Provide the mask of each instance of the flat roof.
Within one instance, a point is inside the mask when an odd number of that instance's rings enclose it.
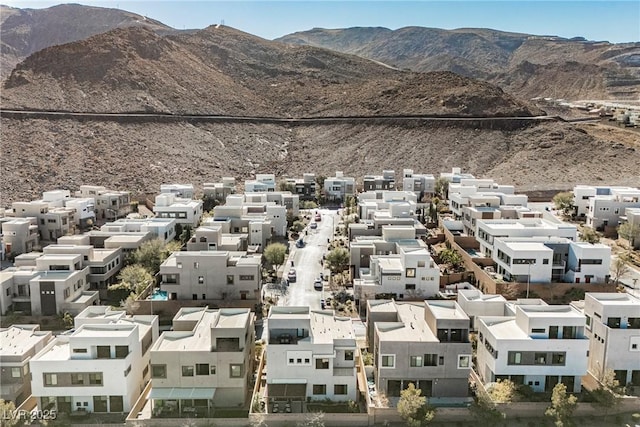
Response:
[[[521,329],[516,323],[515,317],[487,317],[479,316],[477,319],[485,324],[490,332],[496,339],[517,340],[532,340],[532,338]]]
[[[189,331],[167,331],[162,334],[153,347],[153,351],[211,351],[212,344],[211,339],[211,327],[216,323],[219,312],[204,309],[198,312],[190,313],[187,318],[192,320],[199,315],[200,319],[193,330]]]
[[[546,318],[550,317],[554,318],[558,317],[569,318],[583,318],[582,314],[573,309],[568,305],[516,305],[516,311],[521,310],[528,317]]]
[[[378,256],[379,264],[380,268],[384,270],[391,270],[403,272],[403,267],[402,262],[399,256],[396,255],[391,257],[386,255]]]
[[[51,332],[35,330],[38,325],[13,325],[8,328],[0,329],[0,357],[5,356],[21,356],[28,352],[35,346],[51,337]]]
[[[313,310],[310,314],[311,333],[313,338],[313,343],[331,343],[335,340],[349,339],[354,340],[354,345],[356,339],[351,320],[351,318],[345,317],[337,317],[332,310],[327,310],[319,311]]]
[[[70,337],[103,337],[106,339],[127,337],[135,332],[135,325],[132,324],[116,323],[101,325],[85,324],[80,326]]]
[[[395,303],[399,315],[400,321],[396,322],[376,322],[375,327],[378,333],[379,339],[385,341],[412,342],[439,342],[439,341],[425,322],[424,317],[424,303],[410,302],[399,303]]]
[[[544,251],[553,252],[553,250],[547,246],[542,242],[537,242],[515,241],[504,241],[503,239],[503,243],[508,247],[515,251]],[[500,238],[495,240],[501,240]]]
[[[603,305],[609,305],[613,306],[624,305],[629,305],[634,306],[638,305],[640,311],[640,299],[628,293],[605,293],[589,292],[585,295],[587,295],[594,299]]]
[[[437,319],[458,319],[469,320],[469,318],[463,310],[459,308],[455,301],[441,301],[433,300],[431,301],[427,300],[425,302],[432,312]]]
[[[51,361],[60,361],[69,360],[71,355],[69,342],[67,337],[64,338],[56,337],[53,342],[48,345],[45,349],[32,358],[32,360]]]

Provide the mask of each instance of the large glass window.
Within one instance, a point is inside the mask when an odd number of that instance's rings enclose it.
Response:
[[[325,359],[319,358],[320,359],[316,359],[316,369],[329,369],[329,359]]]
[[[110,408],[110,412],[122,412],[124,411],[123,402],[123,396],[109,396]]]
[[[410,366],[413,367],[422,367],[423,365],[423,360],[422,356],[410,356]]]
[[[151,377],[154,378],[166,378],[167,374],[167,368],[165,364],[161,364],[163,365],[151,365]]]
[[[438,364],[438,355],[436,354],[425,354],[424,357],[424,362],[423,366],[437,366]]]
[[[314,395],[325,395],[326,393],[326,385],[322,384],[315,384],[313,385],[313,389],[312,391]]]
[[[119,359],[126,358],[126,357],[129,353],[129,347],[127,346],[115,346],[115,357]]]
[[[354,357],[354,352],[349,350],[347,350],[346,352],[345,350],[345,355],[344,359],[347,361],[353,361]]]
[[[96,373],[90,373],[89,376],[89,384],[92,385],[102,385],[103,383],[103,374],[100,372]]]
[[[185,377],[190,377],[194,376],[194,367],[193,365],[190,365],[186,366],[182,366],[182,376]]]
[[[45,373],[44,376],[44,385],[47,386],[53,386],[57,385],[57,374],[49,373]]]
[[[243,365],[241,364],[231,364],[230,367],[230,377],[233,378],[241,378],[243,375]]]
[[[508,365],[517,365],[522,364],[522,354],[523,353],[519,352],[510,351],[508,354]]]
[[[346,384],[344,385],[340,384],[336,384],[335,386],[334,384],[334,394],[337,395],[346,395],[348,392],[348,388]]]
[[[381,363],[382,367],[394,368],[395,366],[395,355],[382,355],[381,358]]]
[[[196,375],[209,375],[210,370],[209,368],[209,364],[196,364]]]
[[[110,350],[110,346],[97,346],[97,358],[100,359],[107,359],[111,358]]]

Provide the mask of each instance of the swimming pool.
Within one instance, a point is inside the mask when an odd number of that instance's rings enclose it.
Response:
[[[157,290],[157,289],[153,291],[153,292],[150,299],[153,300],[168,300],[168,295],[167,291]]]

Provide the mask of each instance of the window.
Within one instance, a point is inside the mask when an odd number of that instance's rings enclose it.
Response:
[[[414,268],[406,268],[405,273],[406,277],[408,278],[412,278],[416,277],[416,269]]]
[[[195,262],[193,263],[194,269],[198,269],[199,267],[199,262]]]
[[[416,289],[416,285],[414,284],[406,284],[405,286],[405,290],[414,290]]]
[[[458,369],[463,369],[470,368],[471,364],[471,355],[458,355],[458,366],[457,364]]]
[[[353,361],[354,359],[354,352],[350,350],[346,350],[344,360],[347,361]]]
[[[216,373],[216,365],[211,365],[210,368],[210,373],[211,375],[215,375]]]
[[[565,365],[565,353],[563,352],[559,353],[553,353],[552,356],[552,364],[555,365]]]
[[[80,373],[72,373],[71,376],[71,384],[74,385],[84,385],[84,374]]]
[[[544,265],[548,265],[549,263],[549,259],[543,259],[543,263]]]
[[[182,366],[182,376],[185,377],[190,377],[194,376],[194,367],[191,365],[187,365],[189,366]]]
[[[438,355],[436,354],[425,354],[423,360],[423,366],[437,366],[438,364]]]
[[[11,377],[14,378],[20,378],[21,376],[21,371],[20,367],[12,367],[11,370]]]
[[[209,365],[210,364],[196,364],[196,375],[209,375],[210,370]]]
[[[590,316],[585,314],[586,321],[586,325],[588,329],[591,329],[591,318]]]
[[[129,353],[129,347],[127,346],[115,346],[115,356],[117,359],[121,359],[126,358],[126,357]]]
[[[318,359],[316,359],[316,369],[329,369],[329,359],[323,358],[325,359],[320,358]]]
[[[255,276],[253,275],[240,275],[239,278],[239,280],[244,281],[253,281]]]
[[[97,346],[97,358],[100,359],[108,359],[111,357],[110,352],[110,346]]]
[[[394,368],[395,366],[395,355],[382,355],[381,358],[381,366],[383,367],[390,368]]]
[[[334,385],[334,394],[337,395],[347,395],[348,391],[348,386],[345,384],[338,384]]]
[[[423,360],[422,356],[410,356],[410,366],[413,367],[422,367],[423,365]]]
[[[47,386],[53,386],[57,385],[57,374],[44,373],[44,385]]]
[[[545,328],[532,328],[531,331],[531,333],[545,333]]]
[[[166,365],[162,364],[164,365],[151,365],[151,377],[154,378],[166,378],[167,372],[167,370]]]
[[[313,389],[312,391],[314,395],[325,395],[326,393],[326,385],[322,384],[315,384],[313,385]]]
[[[130,372],[132,368],[131,369],[131,365],[129,365],[124,372],[124,376],[127,377]]]
[[[96,373],[90,373],[89,376],[89,384],[94,385],[102,385],[103,383],[103,374],[100,372]]]
[[[232,275],[227,275],[227,285],[233,285],[234,283],[234,276]]]
[[[200,284],[204,284],[204,278],[203,276],[199,276],[198,279],[198,283]]]
[[[520,352],[509,351],[508,354],[508,365],[518,365],[522,364],[522,353]]]
[[[231,364],[230,367],[230,377],[233,378],[241,378],[243,375],[243,365],[241,364]]]
[[[546,365],[547,355],[546,353],[534,353],[534,364],[541,365]]]

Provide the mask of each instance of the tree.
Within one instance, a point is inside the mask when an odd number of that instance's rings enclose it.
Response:
[[[138,295],[148,286],[154,282],[154,279],[147,269],[137,263],[123,268],[118,275],[119,283],[116,284],[109,287],[109,290],[125,290],[131,293]]]
[[[551,400],[551,406],[546,409],[545,415],[550,417],[555,418],[555,427],[562,427],[567,425],[571,425],[571,417],[577,406],[577,398],[573,395],[567,394],[567,390],[566,385],[562,383],[558,383],[553,388]]]
[[[274,270],[278,270],[279,267],[284,264],[287,249],[285,245],[281,243],[273,243],[268,245],[265,249],[263,254],[266,261],[271,264]]]
[[[448,197],[449,182],[446,178],[442,177],[440,177],[436,179],[434,186],[434,190],[436,195],[443,199],[447,199]]]
[[[598,389],[591,391],[590,395],[593,400],[593,404],[603,410],[604,410],[605,414],[611,409],[618,405],[620,401],[617,394],[620,390],[620,386],[619,382],[616,378],[614,370],[608,369],[602,374],[600,381],[600,386]]]
[[[570,217],[575,209],[573,194],[572,192],[562,192],[555,195],[552,200],[556,209],[562,212],[564,217]]]
[[[634,224],[626,222],[618,227],[618,235],[629,242],[629,251],[633,250],[636,239],[640,237],[640,224]]]
[[[68,312],[64,312],[64,313],[62,316],[62,321],[65,327],[65,328],[70,329],[72,328],[74,324],[74,320],[72,315]]]
[[[183,245],[187,243],[191,237],[192,235],[192,228],[190,225],[186,225],[182,227],[181,226],[181,231],[179,235],[178,236],[179,242]]]
[[[328,253],[326,257],[326,264],[333,274],[341,272],[345,270],[349,267],[350,257],[349,251],[344,248],[335,248]]]
[[[159,239],[156,239],[143,243],[136,251],[132,253],[131,260],[132,263],[139,264],[154,276],[159,271],[160,265],[169,255],[172,251],[179,250],[181,245],[177,242],[170,242],[169,244],[165,245],[163,241]]]
[[[583,227],[581,235],[581,239],[586,242],[593,244],[601,242],[600,241],[600,236],[593,228],[589,227]]]
[[[435,410],[429,407],[426,403],[426,397],[421,395],[422,394],[422,390],[416,388],[413,383],[409,383],[408,387],[401,391],[399,401],[397,405],[397,410],[399,414],[409,427],[417,427],[428,424],[435,416]]]
[[[463,261],[462,257],[456,250],[447,248],[443,250],[439,253],[439,258],[444,262],[451,265],[455,269],[462,265]]]
[[[510,403],[513,399],[517,390],[517,386],[510,380],[507,379],[503,380],[499,380],[493,385],[489,391],[489,395],[494,402],[505,403]]]
[[[0,416],[2,420],[2,425],[8,427],[12,427],[16,426],[21,423],[24,423],[24,421],[19,419],[16,414],[16,408],[14,402],[10,401],[5,401],[4,399],[0,399]]]
[[[203,211],[207,212],[212,210],[221,203],[220,200],[219,200],[215,198],[211,195],[208,194],[203,196],[202,201],[203,199]]]
[[[622,255],[618,255],[614,261],[612,270],[614,277],[614,284],[617,286],[621,277],[629,271],[628,258]]]
[[[431,201],[429,204],[429,216],[432,223],[436,223],[438,220],[438,215],[437,204],[436,204]]]
[[[295,191],[295,185],[292,183],[285,180],[281,180],[278,185],[279,191],[288,191],[292,193],[296,192]]]

